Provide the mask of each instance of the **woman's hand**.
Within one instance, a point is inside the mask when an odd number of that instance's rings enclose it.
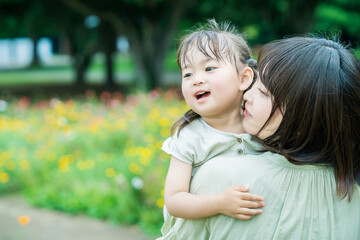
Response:
[[[245,186],[233,186],[228,188],[223,192],[220,195],[219,208],[219,212],[225,215],[242,220],[250,220],[253,216],[261,214],[263,212],[261,209],[257,209],[265,206],[264,199],[260,196],[246,192],[250,189]]]

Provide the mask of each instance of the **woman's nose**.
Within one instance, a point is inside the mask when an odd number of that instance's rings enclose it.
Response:
[[[243,96],[244,101],[245,101],[249,102],[251,99],[251,93],[252,89],[251,88],[247,90],[246,91]]]

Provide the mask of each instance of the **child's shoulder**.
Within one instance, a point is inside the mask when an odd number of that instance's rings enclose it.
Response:
[[[178,129],[174,135],[175,136],[183,136],[185,137],[189,135],[194,135],[199,136],[206,135],[208,134],[210,129],[203,119],[200,118],[196,119],[191,122],[183,128],[180,131],[178,135]]]

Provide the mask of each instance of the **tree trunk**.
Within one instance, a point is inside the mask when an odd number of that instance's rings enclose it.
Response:
[[[113,88],[115,86],[113,70],[113,61],[112,56],[113,52],[111,51],[105,51],[106,67],[106,87],[109,88]]]
[[[131,53],[135,62],[137,75],[136,82],[137,87],[148,89],[161,86],[164,60],[169,49],[169,44],[180,21],[185,9],[190,7],[193,1],[188,0],[178,1],[140,1],[141,3],[134,3],[127,1],[122,2],[122,6],[116,9],[99,10],[95,7],[77,0],[62,0],[67,4],[78,11],[85,16],[91,14],[95,14],[105,21],[109,22],[119,34],[125,34],[130,41],[131,47]]]
[[[112,58],[113,54],[116,50],[116,38],[117,36],[115,30],[113,26],[107,22],[103,22],[100,27],[100,31],[102,46],[105,55],[106,73],[106,87],[111,88],[113,88],[115,85],[113,70],[113,60]]]
[[[38,37],[34,36],[32,36],[31,39],[33,43],[33,57],[30,67],[36,67],[40,65],[39,63],[39,61],[40,63],[39,58],[37,50]]]
[[[136,83],[137,87],[144,88],[147,90],[162,86],[163,68],[166,56],[168,52],[170,43],[178,26],[178,24],[181,19],[186,4],[182,4],[171,1],[171,3],[167,4],[164,8],[171,13],[168,17],[159,18],[146,18],[140,27],[138,26],[137,17],[126,23],[127,29],[129,30],[128,34],[131,45],[132,52],[137,69],[138,78]]]
[[[76,77],[75,81],[77,86],[81,87],[85,86],[85,77],[84,79],[85,73],[86,71],[89,65],[90,65],[91,55],[87,54],[85,55],[78,55],[75,57],[75,61],[74,65],[76,73]]]

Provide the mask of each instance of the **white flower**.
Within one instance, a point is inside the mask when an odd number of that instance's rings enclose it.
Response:
[[[140,189],[143,187],[143,182],[140,177],[134,177],[133,179],[132,177],[131,184],[134,188],[139,190]]]

